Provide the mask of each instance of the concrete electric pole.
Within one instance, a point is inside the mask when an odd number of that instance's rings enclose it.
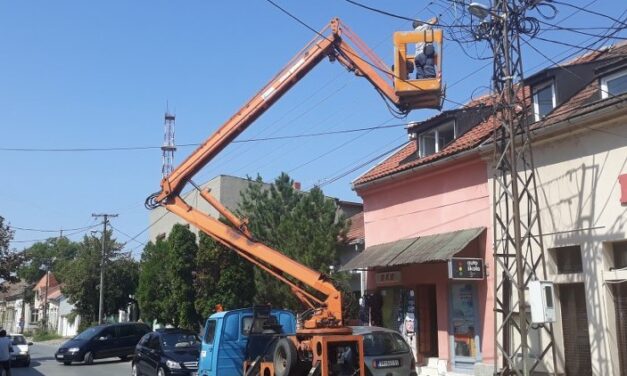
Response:
[[[107,257],[106,248],[106,239],[108,219],[111,217],[117,217],[119,214],[92,214],[92,216],[96,218],[103,217],[102,247],[100,269],[99,301],[98,321],[99,325],[103,323],[104,285],[105,262]]]

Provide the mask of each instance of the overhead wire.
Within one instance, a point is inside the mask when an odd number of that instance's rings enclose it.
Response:
[[[235,171],[235,173],[238,173],[257,161],[253,161]],[[418,14],[426,9],[431,5],[433,5],[433,1],[430,2],[418,12]],[[318,160],[323,157],[329,154],[329,151],[323,153],[323,155],[314,158],[314,160]],[[389,108],[391,113],[394,113],[394,110],[387,101],[384,101]],[[276,158],[268,163],[259,167],[260,169],[272,163]],[[276,152],[280,150],[278,148],[271,151],[270,154],[276,154]],[[341,147],[345,146],[351,143],[352,141],[342,143]],[[313,161],[311,160],[304,163],[305,165],[310,163]],[[383,43],[384,40],[383,40],[376,45]],[[340,150],[337,147],[333,150]],[[301,166],[298,166],[294,169],[297,169]],[[383,128],[382,126],[377,128]],[[379,92],[380,96],[382,94]],[[325,36],[321,36],[325,38]],[[360,58],[359,56],[356,57]],[[289,15],[292,16],[294,15]],[[391,120],[386,120],[389,121]]]
[[[611,20],[620,24],[627,27],[627,23],[624,21],[619,20],[611,16],[595,11],[592,10],[585,7],[581,7],[570,3],[557,0],[548,0],[549,2],[569,7],[595,15],[603,17]]]
[[[58,237],[53,236],[51,237],[38,239],[22,240],[13,240],[9,243],[35,243],[42,242],[46,241],[50,239],[58,239]],[[77,231],[68,233],[63,235],[63,236],[68,238],[72,236],[86,232],[89,228],[84,229]],[[90,228],[95,228],[93,227],[99,226],[99,224],[91,227]]]
[[[370,66],[374,69],[387,75],[390,75],[394,78],[402,81],[413,87],[417,90],[424,90],[408,80],[397,76],[394,73],[388,70],[384,70],[377,65],[367,60],[356,54],[351,52],[350,55]],[[322,34],[318,31],[313,28],[285,9],[272,0],[264,0],[274,6],[282,12],[298,22],[299,24],[303,25],[308,29],[312,31],[319,36],[329,41],[328,37]],[[443,96],[442,100],[451,102],[455,104],[462,105],[458,102],[452,101]]]
[[[74,228],[45,229],[42,229],[23,227],[11,225],[8,226],[9,228],[24,231],[38,232],[45,233],[61,233],[67,231],[75,231],[86,230],[99,226],[99,224],[94,225]]]
[[[294,139],[314,137],[319,137],[331,135],[351,133],[362,132],[373,130],[389,128],[401,127],[407,124],[404,123],[400,124],[394,124],[383,127],[379,126],[374,126],[323,132],[307,133],[269,137],[251,138],[231,141],[234,143],[247,143],[273,141],[277,140]],[[38,152],[88,152],[111,151],[134,151],[152,149],[160,149],[162,146],[129,146],[127,147],[86,148],[0,148],[0,151]],[[188,143],[184,144],[178,144],[177,147],[192,147],[201,145],[201,143]]]

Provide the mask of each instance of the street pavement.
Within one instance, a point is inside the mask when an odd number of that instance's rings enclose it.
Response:
[[[53,344],[35,343],[30,349],[31,355],[31,362],[30,367],[16,367],[12,368],[12,376],[84,376],[129,376],[131,370],[130,361],[121,361],[117,358],[95,360],[93,365],[88,366],[81,363],[74,363],[69,367],[55,361],[54,354],[59,345]]]

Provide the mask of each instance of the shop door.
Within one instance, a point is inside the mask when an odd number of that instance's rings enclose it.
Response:
[[[420,285],[416,287],[416,316],[418,323],[416,327],[417,332],[417,362],[421,365],[426,365],[428,357],[438,357],[438,352],[437,317],[436,292],[435,285]]]
[[[627,376],[627,284],[622,283],[620,284],[615,284],[611,287],[614,299],[617,334],[618,349],[620,368],[620,376]]]
[[[479,345],[480,341],[477,329],[477,319],[476,292],[473,284],[469,283],[456,283],[451,285],[451,294],[450,298],[451,304],[450,318],[451,332],[451,342],[454,367],[458,369],[472,369],[479,356]]]
[[[561,307],[564,348],[565,373],[569,376],[583,376],[592,375],[590,346],[584,284],[583,283],[559,285]]]

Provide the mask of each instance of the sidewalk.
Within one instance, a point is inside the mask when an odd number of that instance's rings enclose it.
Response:
[[[36,344],[39,344],[51,346],[58,346],[70,339],[72,337],[62,337],[64,338],[50,339],[52,340],[40,341],[36,342],[31,339],[33,338],[29,339],[29,340]]]

